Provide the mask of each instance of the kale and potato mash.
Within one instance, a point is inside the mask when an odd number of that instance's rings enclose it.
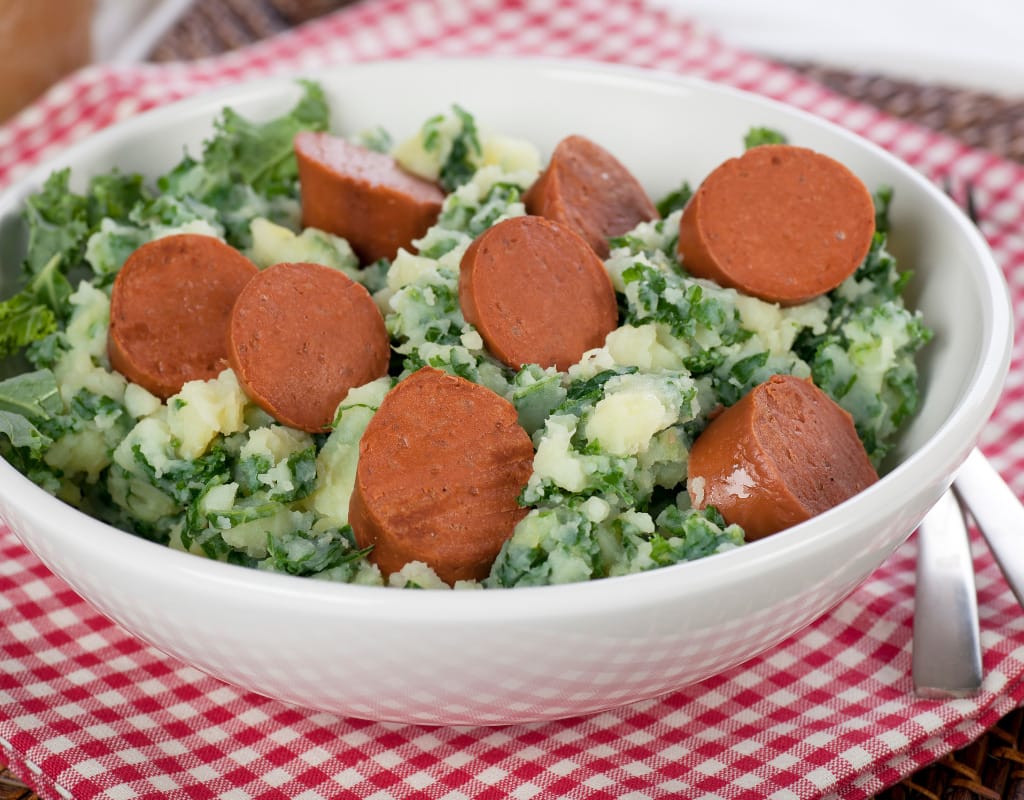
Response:
[[[351,134],[353,144],[391,157],[402,169],[442,188],[437,218],[411,247],[368,263],[343,236],[302,224],[302,199],[293,142],[299,132],[326,132],[330,110],[318,85],[304,82],[302,99],[281,117],[257,124],[226,108],[200,153],[189,154],[156,181],[116,172],[91,177],[81,193],[72,189],[69,171],[55,172],[24,208],[28,237],[23,286],[0,304],[0,347],[10,362],[24,361],[21,372],[0,383],[0,449],[7,460],[44,489],[94,517],[166,546],[248,567],[325,580],[415,588],[447,587],[429,565],[416,560],[385,576],[352,531],[350,506],[364,432],[389,393],[415,372],[428,367],[485,388],[510,403],[534,450],[532,468],[517,501],[523,512],[483,579],[454,581],[455,588],[497,588],[581,581],[648,570],[743,546],[745,532],[712,508],[694,509],[686,487],[688,453],[712,417],[776,374],[809,378],[850,414],[870,462],[878,467],[919,400],[914,355],[931,337],[921,318],[901,298],[908,278],[886,249],[888,191],[880,186],[874,195],[875,231],[862,264],[837,287],[806,302],[781,306],[689,274],[678,256],[679,220],[692,193],[687,183],[657,204],[658,216],[610,239],[603,264],[615,293],[615,329],[567,369],[528,363],[514,368],[494,356],[460,304],[460,263],[474,240],[496,225],[526,214],[524,198],[542,170],[541,152],[530,142],[487,133],[468,110],[455,106],[397,142],[383,128]],[[391,351],[386,374],[348,390],[325,430],[307,431],[286,425],[255,402],[229,365],[211,379],[189,381],[164,399],[111,368],[108,349],[111,297],[116,278],[134,251],[155,240],[184,234],[217,237],[261,269],[299,261],[337,270],[369,293],[382,315]],[[781,134],[753,128],[747,147],[779,144]]]

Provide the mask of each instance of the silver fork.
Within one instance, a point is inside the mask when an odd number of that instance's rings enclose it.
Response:
[[[917,533],[918,555],[917,559],[913,625],[912,676],[916,694],[922,697],[937,698],[970,696],[980,689],[983,678],[978,614],[973,564],[963,512],[952,492],[947,490],[919,526]]]
[[[947,490],[922,522],[917,532],[918,556],[916,569],[912,661],[912,676],[916,694],[923,697],[968,697],[979,690],[983,679],[976,589],[973,564],[963,510],[952,490]],[[971,185],[965,184],[964,212],[977,225],[977,213]],[[943,183],[946,194],[956,199],[948,176]]]
[[[1024,558],[1021,546],[1024,535],[1024,505],[980,450],[974,447],[958,472],[951,491],[945,493],[918,530],[919,551],[915,597],[913,657],[913,676],[916,694],[926,697],[958,697],[970,695],[980,687],[982,675],[974,577],[961,507],[965,507],[975,522],[1019,604],[1024,605]]]
[[[1024,506],[998,472],[976,447],[968,456],[955,479],[953,488],[957,496],[973,517],[1007,582],[1020,604],[1024,607],[1024,556],[1021,545],[1024,534]]]
[[[953,488],[962,505],[968,509],[1019,603],[1024,607],[1024,559],[1019,555],[1024,534],[1024,506],[995,468],[991,465],[979,449],[974,448],[959,471]],[[981,225],[972,183],[964,183],[964,212],[975,225]],[[944,185],[945,192],[953,197],[951,184],[947,176]]]
[[[959,471],[952,487],[962,505],[966,507],[973,518],[1018,602],[1024,607],[1024,559],[1021,555],[1021,538],[1024,534],[1024,505],[993,466],[988,461],[979,449],[974,448]],[[980,225],[980,219],[972,184],[965,182],[963,211],[975,225]],[[948,195],[953,196],[948,177],[943,185]]]

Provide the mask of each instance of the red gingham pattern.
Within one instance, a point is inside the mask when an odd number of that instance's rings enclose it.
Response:
[[[910,688],[910,649],[915,549],[912,539],[834,611],[760,658],[680,692],[605,713],[557,722],[498,728],[433,728],[359,721],[299,709],[229,687],[144,645],[94,611],[26,551],[8,530],[0,530],[0,754],[46,798],[298,798],[668,798],[864,798],[975,738],[1024,699],[1024,617],[984,544],[974,541],[986,681],[979,697],[945,702],[915,699]],[[933,180],[974,185],[986,235],[1010,285],[1015,306],[1024,307],[1024,168],[848,100],[782,67],[729,48],[669,12],[634,0],[366,0],[361,4],[245,50],[193,64],[91,67],[66,80],[0,130],[0,187],[75,140],[138,112],[229,81],[344,62],[422,55],[541,55],[617,62],[698,76],[774,97],[837,122],[887,148]],[[1024,490],[1024,371],[1018,343],[1004,396],[984,434],[982,446],[1020,494]]]

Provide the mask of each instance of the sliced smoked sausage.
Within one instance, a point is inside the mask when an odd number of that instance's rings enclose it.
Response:
[[[716,507],[728,522],[742,526],[748,540],[761,538],[806,520],[841,503],[878,480],[849,414],[809,380],[777,375],[751,390],[744,398],[718,415],[695,441],[688,462],[688,491],[695,508]]]
[[[800,304],[837,287],[856,270],[869,251],[874,232],[875,214],[872,198],[864,184],[844,165],[812,150],[788,145],[762,145],[720,165],[703,182],[682,212],[678,248],[684,267],[690,274],[765,300],[786,305]]]
[[[108,353],[112,367],[130,380],[164,400],[177,393],[186,381],[214,379],[228,365],[227,328],[233,305],[240,291],[258,271],[256,266],[236,250],[214,237],[195,234],[181,234],[156,239],[136,249],[128,258],[114,281],[111,297]]]
[[[604,265],[584,240],[564,225],[537,216],[520,216],[501,221],[477,237],[464,254],[460,266],[459,299],[465,319],[476,327],[492,355],[516,370],[528,362],[564,370],[578,361],[586,350],[602,346],[608,333],[617,327],[618,311],[614,290]]]
[[[545,170],[525,194],[523,199],[528,213],[541,216],[566,225],[581,235],[603,260],[609,253],[608,239],[627,232],[641,222],[658,219],[658,212],[641,185],[625,166],[606,150],[584,136],[574,135],[565,138],[557,145]]]
[[[370,150],[326,133],[300,132],[294,139],[300,182],[303,225],[328,231],[346,239],[365,265],[382,258],[393,259],[399,248],[412,249],[412,241],[422,236],[437,219],[445,195],[436,185],[402,170],[391,156]]]
[[[387,576],[413,561],[426,562],[444,582],[485,578],[500,549],[527,511],[516,502],[531,473],[534,451],[529,437],[519,425],[513,405],[489,389],[426,366],[399,383],[384,399],[361,438],[355,483],[349,509],[349,520],[359,547],[374,547],[369,557]]]
[[[239,294],[231,315],[228,340],[229,360],[242,386],[251,399],[280,422],[305,431],[318,432],[330,429],[337,406],[351,389],[387,374],[390,356],[389,341],[382,316],[366,289],[335,269],[313,263],[279,263],[259,272]]]

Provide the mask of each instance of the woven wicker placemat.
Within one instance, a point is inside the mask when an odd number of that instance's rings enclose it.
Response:
[[[848,97],[874,106],[890,115],[906,119],[953,136],[973,147],[986,149],[1008,159],[1024,162],[1024,94],[1013,99],[979,91],[945,86],[925,85],[865,72],[851,72],[808,63],[789,63],[790,67]]]
[[[947,133],[972,146],[989,150],[1005,158],[1024,162],[1024,96],[1016,100],[966,89],[920,84],[866,72],[851,72],[799,61],[788,66],[846,96],[874,106],[890,114]],[[976,741],[875,796],[875,800],[1024,800],[1024,708],[1009,713]],[[194,4],[156,46],[150,56],[153,61],[189,60],[222,53],[265,38],[350,4],[353,0],[203,0]],[[38,796],[16,776],[0,765],[0,800],[39,800]]]

